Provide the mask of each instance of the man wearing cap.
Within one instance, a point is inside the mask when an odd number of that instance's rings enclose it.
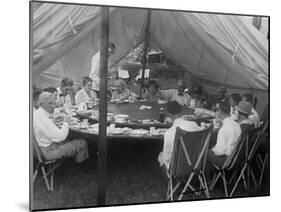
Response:
[[[53,113],[56,102],[55,96],[48,92],[42,92],[39,96],[38,102],[40,107],[34,112],[33,121],[33,130],[35,138],[43,154],[47,160],[51,160],[58,159],[64,157],[74,157],[75,161],[79,163],[83,161],[88,158],[88,147],[86,141],[82,139],[75,139],[70,141],[66,141],[69,131],[69,127],[70,117],[64,117],[63,123],[61,128],[57,127],[55,123],[48,117]]]
[[[251,104],[245,101],[241,101],[238,105],[237,109],[238,115],[238,122],[240,125],[242,133],[246,132],[247,131],[252,128],[254,128],[252,121],[247,117],[251,114],[252,106]]]
[[[93,81],[92,85],[92,89],[98,93],[99,92],[100,80],[99,72],[100,68],[100,52],[98,52],[92,57],[91,62],[91,70],[89,76]],[[115,47],[114,43],[110,42],[109,41],[108,48],[108,52],[109,56],[115,53]]]
[[[256,110],[254,109],[253,104],[253,96],[249,93],[245,93],[244,95],[243,93],[242,100],[243,101],[245,101],[251,104],[252,106],[251,113],[248,118],[249,118],[250,121],[254,124],[255,128],[259,127],[260,125],[260,118]]]

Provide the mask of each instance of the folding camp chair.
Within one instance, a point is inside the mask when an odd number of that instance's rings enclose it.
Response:
[[[260,172],[258,187],[262,186],[261,185],[264,174],[269,165],[269,135],[268,126],[268,122],[266,122],[265,125],[265,127],[262,133],[261,138],[262,139],[260,145],[260,149],[262,149],[260,152],[259,148],[256,155],[256,159],[258,166],[259,164]]]
[[[228,194],[228,188],[227,184],[232,181],[233,178],[236,174],[240,167],[240,165],[244,163],[246,159],[246,144],[248,137],[248,133],[243,133],[238,139],[235,147],[231,154],[228,156],[222,167],[218,167],[215,163],[211,165],[216,169],[216,173],[211,181],[209,189],[212,190],[220,178],[222,179],[224,187],[225,195],[226,197],[230,196]],[[227,181],[226,176],[227,173],[232,173],[232,175],[229,181]],[[244,186],[246,187],[246,181],[244,173],[240,176],[242,177],[244,182]]]
[[[171,162],[169,168],[165,170],[169,179],[168,186],[167,199],[173,201],[174,195],[177,190],[179,190],[180,184],[185,182],[185,186],[180,193],[178,200],[182,199],[188,188],[190,188],[192,192],[196,192],[198,194],[199,191],[204,190],[207,198],[209,198],[209,193],[204,172],[205,165],[210,137],[209,129],[201,131],[195,132],[187,132],[177,127],[176,132],[174,143],[174,147]],[[191,184],[192,180],[197,178],[199,180],[200,188],[196,190]],[[173,187],[173,184],[174,181],[178,183]]]
[[[232,196],[236,189],[238,185],[238,184],[246,171],[246,170],[250,170],[248,172],[250,171],[255,186],[257,186],[257,184],[253,171],[251,164],[252,165],[254,157],[256,156],[257,150],[261,143],[262,139],[261,139],[263,134],[264,134],[268,126],[268,122],[266,122],[265,125],[259,128],[258,128],[251,132],[251,139],[249,139],[249,150],[250,150],[248,154],[245,162],[238,178],[230,195],[231,196]],[[247,174],[249,180],[249,173],[248,175]]]
[[[41,169],[42,175],[43,175],[41,179],[43,178],[45,182],[48,191],[53,191],[54,187],[54,173],[55,169],[59,167],[62,163],[64,159],[52,160],[47,160],[41,151],[39,146],[33,134],[32,142],[33,152],[33,156],[38,165],[35,166],[35,170],[33,176],[33,184],[35,181],[37,176],[40,169]],[[50,181],[49,183],[48,176],[50,176]]]

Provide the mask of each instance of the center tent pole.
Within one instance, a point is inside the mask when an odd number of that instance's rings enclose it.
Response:
[[[142,64],[142,77],[140,93],[139,96],[141,100],[142,97],[142,91],[144,86],[144,82],[145,72],[147,60],[147,50],[149,45],[150,35],[150,30],[151,14],[151,10],[149,9],[148,11],[146,27],[145,32],[145,37],[144,41],[143,54],[142,59],[143,57]]]
[[[97,177],[97,206],[104,206],[106,202],[106,180],[107,158],[107,110],[107,85],[108,63],[108,50],[109,28],[109,7],[101,7],[101,26],[100,49],[100,68],[99,72],[100,80],[100,90],[99,113],[99,129],[98,146]]]

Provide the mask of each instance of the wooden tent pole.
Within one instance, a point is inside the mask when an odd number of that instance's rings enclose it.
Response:
[[[109,28],[109,7],[101,7],[101,28],[100,51],[100,68],[99,72],[100,78],[100,91],[99,114],[99,128],[98,149],[98,153],[97,172],[98,176],[97,177],[98,181],[97,190],[97,205],[101,206],[105,205],[106,201],[106,180],[107,158],[107,134],[106,130],[107,126],[107,84],[108,62],[108,50]]]
[[[149,44],[150,36],[150,32],[149,28],[150,30],[151,14],[151,10],[149,9],[148,11],[146,27],[145,33],[145,37],[143,51],[143,58],[144,60],[142,64],[142,76],[141,87],[139,95],[140,98],[142,98],[142,91],[144,86],[144,82],[145,72],[147,60],[147,49]]]

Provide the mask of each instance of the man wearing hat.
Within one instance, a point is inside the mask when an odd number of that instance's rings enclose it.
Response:
[[[252,105],[249,103],[245,101],[241,101],[238,105],[237,109],[238,115],[238,122],[240,125],[242,133],[243,133],[248,130],[252,128],[254,128],[254,126],[252,122],[248,117],[252,114],[251,109],[252,111]]]
[[[69,132],[69,127],[70,117],[64,117],[63,123],[60,129],[49,117],[54,111],[54,108],[56,104],[56,97],[52,93],[44,91],[40,94],[38,99],[39,107],[34,113],[33,120],[33,132],[37,143],[46,159],[49,160],[59,159],[63,157],[73,157],[77,163],[83,162],[84,160],[88,158],[88,147],[86,141],[83,139],[66,140]]]

